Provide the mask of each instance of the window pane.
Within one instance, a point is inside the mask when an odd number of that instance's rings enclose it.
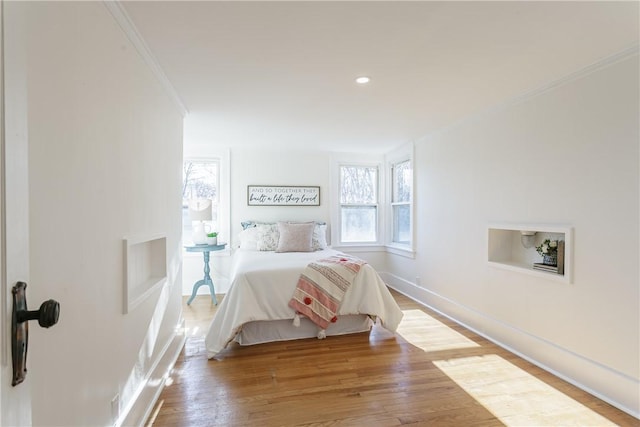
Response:
[[[376,233],[377,213],[377,207],[365,206],[367,207],[341,207],[341,241],[350,243],[359,242],[375,242],[377,239]]]
[[[410,205],[406,205],[393,205],[393,218],[394,224],[393,231],[394,235],[392,240],[397,243],[410,244]]]
[[[218,192],[218,163],[210,161],[204,162],[185,161],[183,168],[183,200],[199,198],[211,199],[215,203],[217,202]]]
[[[219,162],[214,160],[208,161],[185,161],[183,165],[182,224],[183,240],[185,243],[191,240],[192,232],[192,222],[189,215],[189,200],[193,199],[202,198],[210,199],[213,201],[212,210],[212,223],[206,222],[208,231],[217,231],[218,203],[219,171]]]
[[[355,166],[342,166],[340,170],[340,185],[341,193],[340,202],[343,204],[373,204],[377,203],[377,184],[378,180],[376,167]]]
[[[393,170],[393,202],[410,202],[411,200],[412,177],[411,162],[408,160],[394,165]]]

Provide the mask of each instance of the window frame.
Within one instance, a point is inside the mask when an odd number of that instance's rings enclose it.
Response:
[[[390,252],[406,256],[413,257],[415,253],[415,237],[414,233],[415,213],[415,165],[413,151],[413,144],[409,144],[391,153],[387,154],[386,159],[386,166],[388,177],[386,188],[388,193],[387,214],[390,219],[387,225],[387,239],[385,243]],[[409,161],[411,173],[411,190],[408,202],[399,202],[395,201],[395,169],[397,165]],[[409,242],[404,242],[394,241],[396,233],[396,219],[394,209],[397,206],[409,206]]]
[[[218,184],[217,193],[217,202],[213,205],[217,211],[217,223],[218,243],[228,243],[224,251],[216,251],[211,255],[221,256],[230,251],[229,237],[230,233],[230,158],[229,150],[216,150],[206,156],[202,156],[192,155],[183,157],[183,167],[187,162],[212,163],[217,163],[218,168],[217,173]],[[183,250],[183,256],[200,256],[200,254],[192,252],[186,252],[184,246],[190,243],[190,236],[182,236]],[[184,231],[184,225],[181,225]]]
[[[337,169],[336,174],[337,178],[337,212],[335,224],[337,225],[335,234],[337,238],[337,246],[353,247],[364,246],[379,246],[383,240],[381,223],[383,216],[383,193],[381,184],[381,180],[383,171],[379,162],[364,162],[342,161],[337,164]],[[376,197],[374,203],[342,203],[341,197],[342,191],[342,171],[345,167],[368,168],[375,168],[376,172],[376,178],[375,182],[376,190]],[[344,207],[375,207],[375,227],[374,225],[375,240],[371,241],[344,241],[342,233],[343,224],[342,223],[342,212]]]

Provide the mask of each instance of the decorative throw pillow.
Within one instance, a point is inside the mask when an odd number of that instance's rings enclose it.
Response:
[[[279,239],[276,252],[309,252],[313,251],[312,244],[312,240],[315,224],[314,222],[304,223],[293,223],[279,222],[278,225],[279,235]]]
[[[327,245],[326,234],[327,227],[326,223],[320,223],[316,222],[314,227],[312,239],[312,247],[314,251],[325,249],[327,248],[328,244]]]
[[[243,230],[256,227],[256,222],[254,221],[242,221],[241,224]]]
[[[279,237],[279,233],[277,224],[257,224],[255,228],[258,230],[257,233],[258,240],[257,243],[257,249],[260,251],[273,251],[277,249]]]
[[[260,225],[275,225],[275,223],[273,222],[264,222],[254,221],[250,220],[252,221],[242,221],[241,224],[243,230],[256,227]]]

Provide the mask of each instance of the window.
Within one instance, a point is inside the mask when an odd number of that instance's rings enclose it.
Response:
[[[340,170],[340,242],[345,243],[372,243],[378,241],[378,168],[374,166],[353,166],[341,165]]]
[[[391,165],[391,186],[392,190],[391,199],[392,221],[392,242],[404,245],[411,245],[411,222],[412,200],[412,169],[411,160],[404,160]]]
[[[183,217],[183,242],[191,241],[192,229],[192,223],[189,213],[189,201],[193,199],[203,198],[212,200],[212,220],[210,224],[211,231],[218,231],[219,223],[218,224],[220,203],[220,162],[217,160],[185,160],[183,166],[182,219]]]

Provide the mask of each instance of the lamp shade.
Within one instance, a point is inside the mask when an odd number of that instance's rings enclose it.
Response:
[[[189,201],[189,214],[192,221],[212,221],[212,200],[208,199],[193,199]]]

